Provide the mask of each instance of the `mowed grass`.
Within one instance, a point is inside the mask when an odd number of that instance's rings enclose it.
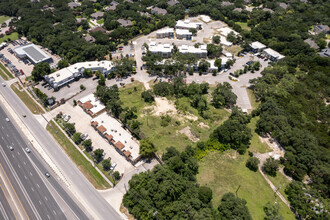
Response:
[[[250,31],[251,29],[252,28],[248,27],[247,22],[234,22],[239,25],[240,25],[243,30],[245,30]]]
[[[92,184],[96,189],[102,190],[107,189],[111,187],[108,182],[104,179],[92,165],[76,148],[70,141],[67,137],[59,128],[54,121],[50,121],[47,125],[46,129],[47,129],[66,153],[76,165],[78,168],[84,175]]]
[[[251,130],[252,134],[252,138],[250,144],[250,146],[248,150],[255,153],[257,152],[262,153],[271,152],[272,150],[266,143],[262,143],[260,139],[258,134],[255,132],[256,126],[256,124],[259,119],[259,117],[253,117],[248,125],[248,126]]]
[[[253,109],[254,110],[258,108],[260,104],[260,102],[257,102],[255,95],[253,91],[254,90],[252,90],[248,88],[246,89],[248,94],[251,105]]]
[[[6,75],[12,79],[13,77],[14,79],[14,77],[5,66],[1,63],[0,62],[0,66],[1,70],[0,71],[1,71],[6,74]]]
[[[237,55],[238,52],[242,50],[242,49],[243,48],[238,45],[232,45],[234,46],[226,47],[226,49],[227,51],[235,55]]]
[[[8,16],[0,16],[0,25],[9,19],[11,18]]]
[[[285,194],[285,188],[290,184],[290,180],[287,179],[282,173],[278,172],[277,173],[276,177],[273,177],[268,175],[269,180],[273,183],[275,187],[279,188],[280,187],[279,191],[287,200],[288,198],[287,194]]]
[[[259,172],[254,172],[245,167],[246,160],[248,159],[248,155],[238,155],[235,151],[231,150],[224,153],[215,152],[211,152],[199,162],[199,173],[197,176],[197,180],[201,185],[210,187],[213,192],[213,206],[218,207],[221,201],[222,196],[227,192],[231,192],[235,193],[239,186],[238,197],[245,199],[251,215],[253,219],[264,219],[264,214],[263,207],[268,202],[274,203],[277,202],[280,207],[280,212],[284,219],[294,219],[294,215],[290,210],[279,198],[275,197],[273,192],[268,184]]]
[[[16,32],[14,32],[8,35],[3,36],[5,37],[0,38],[0,43],[4,42],[5,41],[9,41],[7,40],[11,41],[16,40],[20,37],[18,37],[18,33]]]
[[[20,85],[17,83],[15,83],[11,85],[11,88],[23,102],[29,109],[33,114],[41,114],[45,113],[43,109],[34,101],[34,99],[29,96],[26,91],[23,90],[21,91],[18,89],[19,88],[21,89],[22,89]],[[16,85],[17,87],[18,85],[18,88],[17,89]]]
[[[1,70],[0,71],[0,75],[4,80],[8,80],[9,79],[7,75]]]

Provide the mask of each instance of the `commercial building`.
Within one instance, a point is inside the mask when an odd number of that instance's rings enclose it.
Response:
[[[181,39],[192,40],[192,34],[189,30],[185,29],[177,29],[176,31],[176,35],[177,39]]]
[[[44,78],[47,83],[56,90],[69,83],[80,78],[82,75],[85,69],[89,69],[93,71],[93,72],[98,71],[99,71],[105,76],[115,69],[111,61],[91,61],[89,62],[83,62],[77,63],[48,75],[45,75]]]
[[[103,137],[114,147],[115,147],[116,151],[125,157],[127,161],[132,162],[130,163],[135,164],[141,157],[139,153],[140,144],[131,134],[128,130],[124,129],[122,125],[119,121],[114,118],[110,116],[105,112],[91,120],[91,124],[99,133]]]
[[[21,59],[27,59],[34,65],[42,62],[46,62],[50,63],[53,62],[52,58],[49,56],[44,52],[37,46],[36,45],[31,43],[32,44],[27,44],[22,46],[16,47],[14,50],[16,56]]]
[[[194,29],[201,30],[202,28],[202,23],[196,22],[190,22],[192,21],[185,19],[187,20],[178,20],[175,27],[177,29],[185,29],[189,30],[190,29]]]
[[[221,35],[225,36],[226,37],[227,37],[229,33],[233,32],[235,36],[239,35],[239,33],[235,31],[228,27],[223,27],[225,28],[220,28],[216,30],[220,31]]]
[[[270,48],[268,48],[264,50],[263,53],[264,55],[272,61],[276,61],[275,62],[280,60],[284,58],[285,56],[282,55],[276,51]]]
[[[193,46],[183,45],[182,46],[178,46],[178,48],[179,52],[184,54],[188,53],[195,54],[197,58],[206,58],[207,56],[207,49],[206,45],[201,45],[201,46],[197,48]]]
[[[266,49],[266,45],[263,44],[257,41],[256,42],[252,42],[250,45],[252,52],[255,53],[261,52],[262,50]]]
[[[174,38],[174,28],[167,28],[157,31],[156,36],[158,39],[167,38]]]
[[[169,44],[158,44],[154,42],[150,42],[149,45],[149,50],[151,53],[155,53],[162,56],[163,58],[167,58],[171,57],[173,50],[173,45]]]
[[[233,43],[227,40],[226,37],[220,35],[220,44],[225,46],[229,47],[233,45]]]
[[[90,94],[78,100],[78,105],[87,113],[92,117],[95,117],[99,115],[105,111],[105,107],[97,98],[94,94]]]

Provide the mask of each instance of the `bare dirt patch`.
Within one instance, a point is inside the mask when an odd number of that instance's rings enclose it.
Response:
[[[177,109],[175,107],[174,103],[170,103],[170,102],[167,98],[163,97],[155,97],[155,102],[156,106],[154,106],[154,115],[158,116],[166,114],[177,114]]]
[[[205,124],[204,122],[200,122],[198,125],[198,127],[203,128],[210,128],[209,125]]]
[[[186,127],[180,130],[179,133],[184,134],[192,141],[195,142],[199,141],[199,137],[198,139],[191,131],[189,126],[186,126]]]

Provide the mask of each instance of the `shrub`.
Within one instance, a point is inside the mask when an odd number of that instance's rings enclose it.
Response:
[[[261,161],[257,158],[255,157],[250,157],[247,161],[246,163],[246,167],[255,172],[258,170],[258,165],[260,162]]]
[[[141,97],[145,100],[143,101],[150,103],[154,101],[154,95],[151,90],[146,90],[148,91],[144,91],[141,93]]]
[[[278,171],[279,165],[279,161],[274,159],[271,157],[269,158],[267,158],[267,159],[263,166],[263,171],[269,175],[272,176],[274,176],[275,178],[276,174],[277,169]]]
[[[80,89],[84,91],[86,88],[82,83],[80,86]]]

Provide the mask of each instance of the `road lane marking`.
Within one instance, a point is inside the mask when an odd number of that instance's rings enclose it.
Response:
[[[18,163],[18,167],[21,168],[21,167]]]
[[[20,155],[20,152],[18,150],[17,154]]]
[[[1,202],[0,203],[0,208],[1,212],[4,217],[5,220],[9,220],[8,216]]]
[[[40,206],[42,204],[40,200],[39,201]]]
[[[34,188],[32,187],[31,188],[31,189],[34,193]]]
[[[20,199],[19,198],[15,190],[14,189],[14,188],[6,173],[3,168],[1,163],[0,162],[0,166],[5,175],[7,180],[11,186],[12,189],[16,196],[16,197],[18,200],[20,204],[20,205],[24,212],[28,220],[29,219],[30,219],[26,212],[26,211],[23,206]]]
[[[45,195],[45,200],[48,201],[47,197]]]
[[[23,161],[24,165],[26,165],[26,163],[27,162]]]
[[[32,173],[30,171],[30,176],[32,176]]]
[[[12,157],[15,158],[14,154],[12,154]]]
[[[50,219],[50,216],[47,214],[48,219]]]
[[[38,188],[40,188],[39,184],[36,184]]]
[[[57,214],[54,209],[53,212],[56,216]]]
[[[28,176],[24,175],[24,178],[27,179],[27,177]]]
[[[0,184],[1,191],[2,191],[5,196],[7,201],[9,201],[7,196],[4,190],[3,189],[2,185]],[[10,205],[9,206],[10,208],[15,217],[16,220],[17,218],[15,214],[15,213]],[[1,201],[0,203],[1,205]]]

